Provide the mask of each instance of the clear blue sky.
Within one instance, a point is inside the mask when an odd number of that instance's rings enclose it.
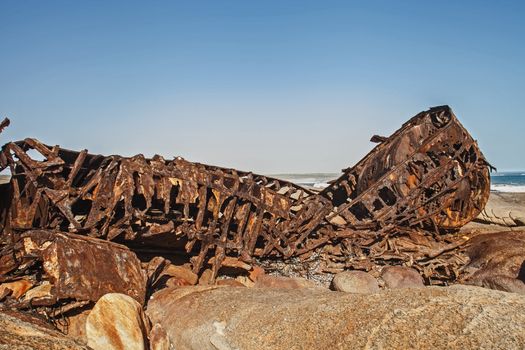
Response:
[[[111,2],[107,1],[0,1],[0,6],[0,115],[11,117],[12,124],[1,137],[4,142],[30,136],[71,149],[87,148],[94,153],[130,155],[141,152],[149,156],[158,153],[168,157],[180,155],[186,159],[265,173],[302,172],[335,172],[356,162],[372,147],[368,140],[373,133],[389,135],[411,116],[433,105],[449,104],[479,143],[489,161],[500,169],[525,169],[525,21],[525,1],[230,1]]]

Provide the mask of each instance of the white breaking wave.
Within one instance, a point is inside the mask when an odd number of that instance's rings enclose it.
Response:
[[[525,193],[525,185],[520,185],[498,184],[491,184],[491,191],[499,192],[520,193]],[[324,189],[330,185],[324,182],[313,183],[314,188]]]
[[[328,181],[337,178],[338,174],[311,173],[309,174],[290,174],[272,175],[275,177],[283,179],[301,186],[311,187],[319,189],[323,189],[329,186]],[[491,191],[498,192],[525,193],[525,184],[519,178],[517,183],[512,183],[517,180],[513,178],[511,183],[501,183],[505,181],[504,176],[525,176],[520,173],[509,175],[503,173],[499,173],[494,176],[500,176],[496,182],[498,183],[491,182]]]
[[[525,185],[521,185],[499,184],[491,184],[491,191],[499,192],[520,193],[525,193]],[[317,182],[313,184],[313,188],[323,189],[329,186],[329,184],[325,182]],[[297,184],[304,185],[308,185],[312,186],[311,183],[299,183]]]
[[[525,185],[519,185],[499,184],[491,184],[491,191],[502,192],[507,192],[518,193],[525,192]]]
[[[323,189],[329,186],[329,184],[324,182],[316,182],[318,183],[314,183],[313,187],[316,188]]]

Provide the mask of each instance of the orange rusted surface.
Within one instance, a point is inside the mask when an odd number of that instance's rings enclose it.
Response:
[[[144,288],[139,272],[123,268],[134,258],[121,251],[128,258],[112,260],[114,246],[75,239],[80,235],[96,241],[113,241],[124,245],[141,257],[145,254],[163,256],[175,255],[199,274],[207,268],[211,269],[211,280],[215,279],[221,267],[248,269],[255,265],[283,272],[282,263],[301,276],[310,277],[351,269],[371,270],[386,264],[414,266],[429,281],[444,283],[454,279],[463,260],[456,252],[464,241],[454,232],[479,214],[487,201],[490,188],[489,165],[474,140],[459,122],[447,105],[419,113],[389,137],[374,136],[371,141],[380,143],[356,165],[344,170],[342,175],[319,193],[283,180],[237,170],[190,162],[180,158],[169,160],[157,155],[149,159],[140,154],[132,157],[93,155],[84,150],[78,152],[44,144],[34,139],[6,143],[0,154],[0,168],[10,168],[11,181],[1,186],[0,282],[38,271],[38,263],[43,264],[44,278],[52,281],[54,298],[95,301],[101,294],[83,287],[73,288],[45,267],[53,259],[47,255],[26,256],[22,252],[24,232],[30,231],[34,241],[39,234],[53,244],[62,259],[61,276],[77,273],[87,286],[99,285],[98,275],[86,272],[68,261],[78,261],[86,252],[100,259],[88,268],[110,264],[104,278],[113,274],[133,281],[137,300],[145,296],[138,291]],[[120,282],[117,278],[113,290],[117,290]],[[23,264],[37,266],[32,271]],[[111,272],[115,268],[124,275]],[[3,121],[0,130],[9,124]],[[73,255],[67,253],[69,244]]]

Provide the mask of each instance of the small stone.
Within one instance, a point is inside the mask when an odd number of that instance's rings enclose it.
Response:
[[[314,288],[318,287],[315,283],[306,279],[293,277],[295,278],[282,277],[266,275],[262,275],[257,278],[254,287],[257,288],[269,288],[292,289]]]
[[[424,287],[423,279],[419,273],[415,270],[411,268],[400,266],[388,266],[382,269],[381,276],[382,279],[385,283],[385,287],[390,289],[413,288],[417,288]]]
[[[210,269],[205,269],[198,280],[198,285],[209,285],[213,284],[211,280],[212,280],[212,270]]]
[[[169,350],[170,346],[170,342],[166,332],[162,326],[157,322],[152,328],[150,332],[150,340],[149,338],[150,344],[150,350]]]
[[[52,295],[51,290],[52,286],[49,281],[44,281],[39,285],[27,291],[24,296],[24,301],[29,301],[36,298],[49,297],[53,296]]]
[[[224,286],[243,287],[247,287],[242,283],[240,282],[235,279],[230,279],[224,279],[218,280],[216,281],[216,285]]]
[[[190,269],[184,266],[179,266],[171,264],[165,268],[162,272],[161,274],[186,280],[190,285],[193,285],[197,284],[198,280],[198,276]]]
[[[33,283],[26,279],[22,279],[14,281],[0,284],[0,295],[4,294],[7,295],[11,292],[12,297],[16,299],[20,298],[23,295],[31,288],[33,287]]]
[[[380,291],[379,285],[377,280],[372,276],[366,272],[362,271],[355,270],[353,271],[346,271],[336,274],[332,282],[333,288],[337,291],[353,293],[367,294],[376,293]]]
[[[146,273],[149,285],[155,285],[161,275],[162,271],[170,264],[170,261],[162,257],[156,256],[147,263],[141,262],[142,269],[146,271]]]
[[[343,226],[347,225],[347,221],[342,217],[338,215],[335,216],[328,220],[331,223],[338,226]]]
[[[251,279],[246,276],[237,276],[236,278],[236,282],[237,281],[244,285],[244,286],[252,288],[255,284]]]
[[[254,266],[252,270],[249,273],[249,279],[255,282],[259,276],[261,276],[265,274],[265,272],[263,268],[259,266]]]
[[[230,257],[224,257],[224,258],[221,263],[221,267],[227,267],[236,268],[248,271],[251,270],[252,266],[251,265],[244,262],[239,259]],[[213,257],[210,261],[211,264],[214,264],[215,260]]]
[[[188,286],[193,285],[184,279],[176,277],[170,277],[166,282],[166,287],[177,287]]]
[[[86,333],[88,342],[88,346],[95,350],[113,350],[134,349],[141,350],[145,349],[145,339],[144,334],[146,333],[145,318],[140,304],[135,300],[127,295],[115,293],[109,293],[100,298],[87,318],[86,323]]]

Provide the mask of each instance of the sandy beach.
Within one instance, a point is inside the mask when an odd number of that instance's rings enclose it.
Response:
[[[515,193],[491,192],[488,203],[482,213],[473,221],[464,226],[461,230],[461,232],[476,234],[477,233],[484,233],[511,230],[517,230],[521,228],[525,228],[525,193]]]

